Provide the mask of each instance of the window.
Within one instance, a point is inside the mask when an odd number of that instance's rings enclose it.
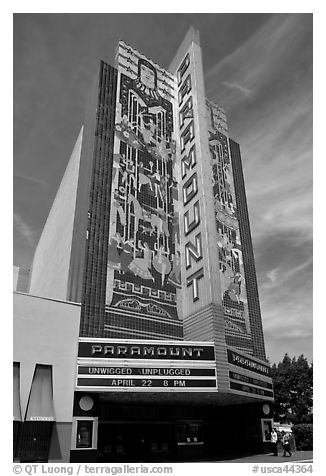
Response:
[[[72,450],[76,450],[97,449],[97,439],[98,419],[93,417],[79,417],[77,418],[73,418],[72,439]]]
[[[76,444],[76,448],[92,448],[92,441],[93,425],[93,421],[78,421],[77,423]]]

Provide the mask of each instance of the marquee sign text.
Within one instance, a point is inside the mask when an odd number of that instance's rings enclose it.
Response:
[[[215,361],[214,346],[191,345],[157,344],[120,343],[92,342],[79,342],[78,357],[91,358],[122,359],[167,359],[172,360]]]
[[[201,342],[173,341],[175,342],[130,340],[98,339],[80,338],[79,343],[77,366],[76,389],[98,392],[194,392],[217,392],[216,366],[214,346],[212,343]]]
[[[245,357],[229,349],[227,349],[228,361],[229,363],[248,370],[258,373],[263,375],[270,376],[270,367],[266,365],[260,363],[253,360],[248,357]]]

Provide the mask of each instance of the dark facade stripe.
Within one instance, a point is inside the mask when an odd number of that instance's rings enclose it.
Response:
[[[79,168],[75,212],[71,250],[67,295],[67,300],[80,303],[82,298],[83,277],[85,261],[86,233],[88,222],[87,212],[89,208],[89,196],[90,192],[93,163],[94,135],[96,124],[96,115],[94,112],[98,101],[99,73],[98,71],[93,84],[91,92],[85,112],[82,140],[82,144]]]
[[[251,329],[253,350],[253,355],[261,359],[266,360],[266,356],[265,349],[260,307],[256,274],[252,243],[247,204],[244,181],[239,144],[229,139],[232,164],[236,198],[240,233],[242,248],[248,302],[249,320]]]
[[[86,250],[83,283],[80,331],[80,336],[87,336],[98,337],[103,335],[103,329],[105,313],[106,280],[107,274],[109,214],[110,207],[113,155],[117,76],[117,71],[108,64],[101,62],[96,113],[95,137],[93,155],[93,162],[89,200]]]

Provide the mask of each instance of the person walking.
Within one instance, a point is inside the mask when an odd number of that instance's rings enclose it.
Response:
[[[290,442],[291,438],[290,433],[285,433],[282,439],[283,449],[283,456],[285,457],[287,452],[288,453],[290,457],[292,454],[290,446]]]
[[[278,448],[277,446],[278,436],[276,431],[274,427],[271,432],[271,442],[273,453],[276,456],[278,456]]]

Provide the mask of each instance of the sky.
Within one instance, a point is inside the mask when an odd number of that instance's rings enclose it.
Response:
[[[240,144],[242,157],[264,330],[267,357],[272,363],[281,361],[286,351],[291,357],[303,354],[312,362],[312,42],[312,14],[222,13],[194,14],[30,14],[14,14],[13,47],[14,184],[13,205],[14,231],[14,265],[30,268],[34,251],[83,121],[86,102],[99,60],[113,63],[117,41],[122,39],[165,68],[169,66],[176,50],[191,24],[199,30],[203,55],[206,97],[226,109],[230,136]]]

